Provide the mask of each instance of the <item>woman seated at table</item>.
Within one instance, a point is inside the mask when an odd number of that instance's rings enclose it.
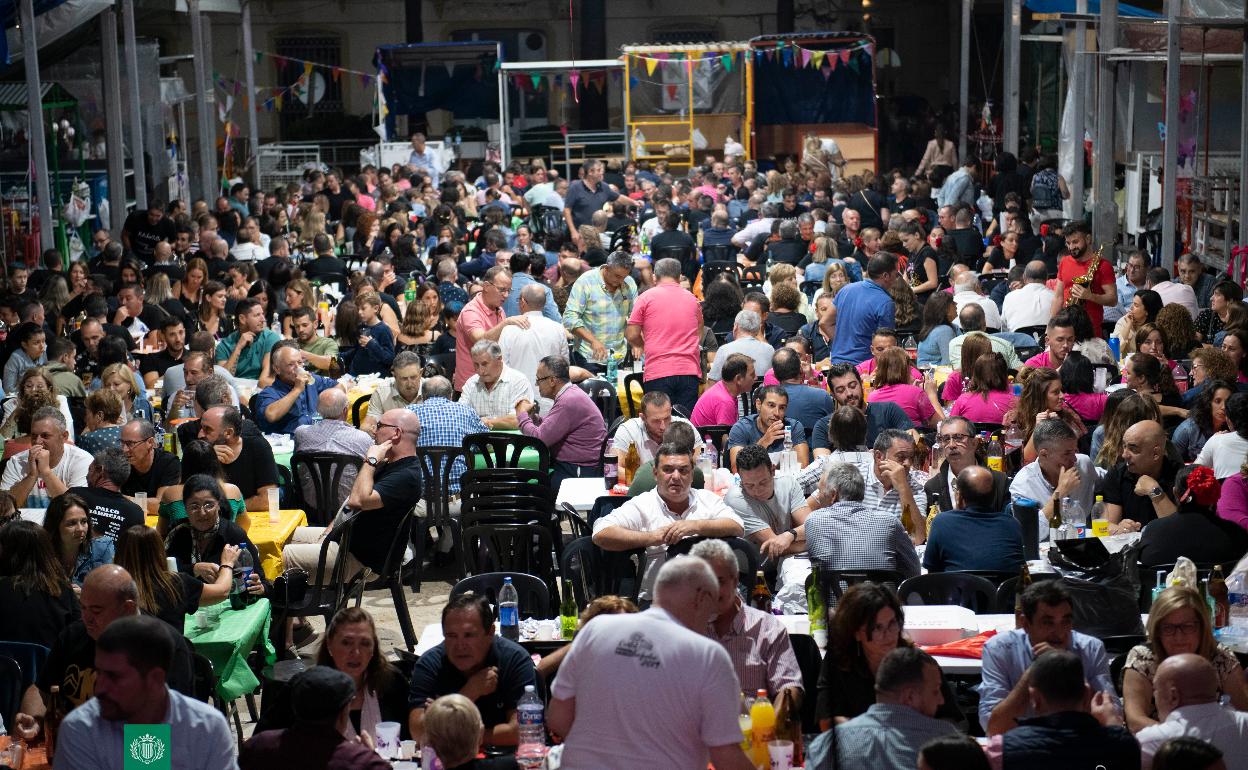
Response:
[[[86,428],[76,441],[78,447],[92,454],[107,448],[120,448],[120,434],[123,424],[123,405],[119,396],[112,389],[102,388],[88,394],[85,400],[85,416]]]
[[[949,416],[962,416],[976,423],[1003,424],[1005,413],[1012,408],[1015,398],[1010,389],[1006,362],[1000,353],[992,352],[980,356],[972,366],[972,377],[957,400],[950,406]]]
[[[202,474],[217,480],[226,498],[227,507],[221,515],[245,530],[250,522],[246,512],[246,503],[241,491],[237,486],[227,481],[219,460],[210,444],[202,439],[189,442],[184,448],[181,467],[183,484],[173,485],[163,488],[158,510],[159,517],[158,530],[165,532],[187,520],[187,514],[183,499],[185,482],[193,476]]]
[[[1070,427],[1077,437],[1081,437],[1088,432],[1084,422],[1065,402],[1060,375],[1056,370],[1047,367],[1031,368],[1025,382],[1015,408],[1005,416],[1003,424],[1015,423],[1024,433],[1024,463],[1028,463],[1037,458],[1031,439],[1036,424],[1047,419],[1060,419]]]
[[[1167,417],[1177,417],[1185,420],[1189,410],[1182,408],[1182,400],[1170,373],[1157,358],[1140,352],[1133,356],[1124,366],[1124,380],[1128,387],[1156,402],[1163,419]]]
[[[221,515],[231,509],[219,482],[208,474],[198,474],[190,477],[183,485],[183,504],[188,516],[186,521],[173,528],[166,541],[166,554],[175,558],[178,570],[193,575],[206,583],[215,583],[219,577],[223,561],[223,550],[226,545],[244,546],[250,554],[255,569],[248,583],[248,592],[259,595],[264,594],[267,588],[260,576],[260,559],[245,530]]]
[[[220,557],[221,568],[212,582],[204,582],[184,572],[173,572],[168,569],[163,540],[156,530],[143,525],[134,525],[122,531],[118,539],[114,561],[131,575],[137,587],[139,608],[143,613],[152,615],[165,621],[180,632],[184,629],[186,616],[195,612],[201,607],[217,604],[228,598],[233,587],[232,568],[241,549],[232,545],[223,546]]]
[[[373,618],[367,611],[356,607],[348,607],[337,612],[330,622],[316,658],[316,665],[334,668],[351,676],[356,685],[356,694],[350,705],[350,721],[343,733],[346,738],[354,739],[363,732],[375,737],[377,723],[385,721],[398,722],[401,726],[401,739],[409,739],[408,714],[408,683],[403,675],[383,654]],[[280,687],[276,689],[274,705],[266,707],[255,729],[255,733],[290,727],[294,720],[288,687]]]
[[[941,397],[945,403],[953,403],[961,396],[967,383],[972,376],[974,363],[982,356],[993,351],[988,336],[979,334],[974,334],[965,337],[960,351],[960,362],[949,375],[945,382],[941,391]]]
[[[872,403],[890,401],[898,405],[916,426],[934,428],[945,415],[937,399],[933,382],[930,393],[913,384],[910,360],[905,350],[899,347],[891,347],[879,353],[878,364],[874,372],[872,388],[867,400]]]
[[[1155,402],[1150,398],[1140,395],[1129,389],[1123,388],[1110,393],[1101,420],[1094,431],[1091,441],[1090,454],[1097,466],[1108,469],[1120,460],[1124,436],[1127,429],[1138,422],[1149,420],[1160,423],[1161,419],[1160,413]]]
[[[1188,586],[1173,586],[1163,591],[1152,604],[1148,617],[1146,643],[1135,646],[1128,654],[1123,672],[1123,699],[1126,723],[1132,733],[1159,722],[1153,695],[1153,679],[1159,665],[1169,656],[1186,653],[1197,654],[1212,662],[1219,679],[1219,696],[1228,695],[1233,708],[1238,711],[1248,710],[1248,689],[1245,685],[1244,673],[1233,652],[1227,647],[1215,641],[1210,622],[1208,606],[1199,592]]]
[[[153,409],[140,388],[133,370],[125,363],[114,363],[108,365],[101,374],[101,387],[113,390],[122,401],[123,413],[123,424],[132,419],[144,419],[149,421],[153,420]]]
[[[80,618],[79,602],[64,571],[59,564],[51,538],[34,522],[14,520],[0,528],[0,615],[6,621],[0,628],[0,640],[26,642],[50,647],[64,628]]]
[[[1178,450],[1183,462],[1190,463],[1194,461],[1210,437],[1215,434],[1229,429],[1226,418],[1226,402],[1236,391],[1235,386],[1225,381],[1210,381],[1196,399],[1188,416],[1176,429],[1172,435],[1172,443]]]
[[[96,535],[91,529],[86,502],[78,495],[68,492],[52,499],[44,518],[43,527],[49,535],[63,571],[77,591],[86,576],[95,567],[112,563],[114,554],[114,541],[109,537]]]
[[[45,367],[37,366],[27,369],[18,377],[15,396],[5,400],[3,406],[4,413],[3,422],[0,426],[0,439],[13,439],[30,435],[30,419],[38,409],[48,406],[61,408],[61,399],[56,393],[55,386]],[[67,404],[63,411],[68,413]]]
[[[1105,393],[1096,393],[1094,385],[1094,372],[1091,361],[1081,353],[1072,350],[1059,369],[1065,404],[1086,422],[1094,422],[1099,420],[1105,409],[1105,404],[1108,397]]]
[[[903,637],[904,617],[902,607],[895,593],[886,586],[868,582],[849,587],[838,601],[829,627],[827,653],[823,660],[819,678],[816,711],[821,730],[828,730],[865,712],[876,700],[874,684],[877,669],[886,654],[899,646],[912,646],[911,642]],[[942,681],[943,703],[935,717],[955,722],[962,719],[951,689]]]

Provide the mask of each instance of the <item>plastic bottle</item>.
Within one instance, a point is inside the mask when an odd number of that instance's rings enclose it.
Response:
[[[1230,623],[1229,589],[1223,575],[1221,565],[1214,565],[1208,584],[1208,592],[1214,603],[1214,628],[1226,628]]]
[[[792,436],[792,429],[787,424],[784,429],[783,446],[783,451],[787,453],[793,451],[794,446]]]
[[[1004,450],[1007,455],[1021,449],[1024,443],[1024,434],[1020,427],[1016,424],[1011,424],[1005,431],[1003,440]]]
[[[709,435],[704,437],[704,448],[701,456],[706,459],[712,469],[719,467],[719,462],[718,453],[714,442]]]
[[[999,472],[1004,472],[1004,450],[999,435],[995,433],[992,435],[987,448],[986,465],[991,470]]]
[[[1073,498],[1065,498],[1062,503],[1062,521],[1067,533],[1066,538],[1081,538],[1086,537],[1088,520],[1086,512],[1079,501]]]
[[[805,586],[809,622],[811,636],[815,638],[818,644],[821,636],[824,644],[826,644],[827,626],[827,617],[818,588],[815,574],[813,571],[806,577]]]
[[[614,386],[618,380],[618,364],[616,354],[608,353],[606,364],[606,380]]]
[[[1156,574],[1156,582],[1154,587],[1152,590],[1151,599],[1154,603],[1158,596],[1168,587],[1166,583],[1166,574],[1164,570],[1159,570]]]
[[[1228,592],[1229,612],[1229,621],[1232,626],[1248,630],[1248,577],[1242,572],[1232,572],[1226,583]]]
[[[234,585],[231,600],[232,605],[245,606],[248,602],[249,596],[246,584],[255,567],[247,542],[240,543],[238,556],[233,566]]]
[[[518,593],[512,582],[511,578],[507,577],[498,595],[500,631],[502,636],[513,641],[517,641],[519,637],[519,604]]]
[[[517,765],[523,770],[536,770],[543,767],[546,751],[546,734],[544,724],[544,709],[541,699],[537,696],[534,685],[526,685],[524,693],[517,704],[517,713],[519,733],[516,757]]]
[[[1091,511],[1089,515],[1089,520],[1092,534],[1097,537],[1104,537],[1108,535],[1108,522],[1105,516],[1105,505],[1103,501],[1103,496],[1097,495]]]
[[[752,726],[752,748],[751,759],[757,767],[770,767],[770,761],[768,743],[775,739],[776,714],[765,689],[759,689],[750,709],[750,715]]]

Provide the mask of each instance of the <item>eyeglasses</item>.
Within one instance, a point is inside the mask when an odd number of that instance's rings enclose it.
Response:
[[[871,637],[873,638],[880,634],[890,634],[895,633],[900,630],[900,624],[895,618],[886,624],[874,624],[871,628]]]
[[[202,503],[193,503],[186,505],[186,508],[189,513],[210,513],[217,510],[219,506],[215,500]]]
[[[494,284],[490,284],[493,288],[501,294],[505,296],[509,295],[512,291],[510,287],[506,288],[501,288]]]
[[[952,434],[939,434],[939,440],[955,443],[966,443],[970,441],[972,437],[971,435],[963,433],[956,433]]]
[[[379,428],[389,428],[401,431],[400,426],[394,424],[390,424],[379,422],[377,426]]]
[[[1162,637],[1172,637],[1181,634],[1186,636],[1196,633],[1199,628],[1199,623],[1195,621],[1188,621],[1188,622],[1169,624],[1171,623],[1163,623],[1159,625],[1159,631]]]
[[[122,439],[120,442],[123,448],[128,449],[132,449],[137,446],[147,442],[150,439],[132,440],[126,440]]]

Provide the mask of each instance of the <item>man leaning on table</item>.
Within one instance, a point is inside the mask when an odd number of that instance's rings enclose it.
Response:
[[[360,428],[371,435],[375,433],[375,429],[380,416],[391,409],[405,408],[418,402],[421,394],[423,371],[419,356],[411,351],[402,351],[396,354],[391,366],[392,382],[381,382],[369,398],[367,412],[361,422]]]
[[[534,401],[535,396],[532,384],[523,373],[504,365],[502,349],[498,342],[483,338],[473,345],[470,352],[474,374],[464,382],[460,400],[473,408],[491,430],[513,430],[517,428],[515,405],[522,400]]]
[[[737,454],[737,467],[741,484],[730,489],[724,497],[724,503],[742,518],[745,536],[758,545],[763,556],[778,564],[778,588],[794,581],[804,581],[810,570],[809,558],[790,560],[785,556],[806,554],[804,524],[811,512],[801,488],[793,475],[778,476],[767,451],[759,445],[749,445]]]
[[[218,342],[215,358],[234,376],[238,378],[264,380],[270,376],[268,353],[281,340],[281,336],[268,328],[263,305],[255,299],[248,298],[239,301],[235,309],[237,330]]]
[[[260,390],[256,397],[255,407],[255,418],[262,432],[293,435],[297,427],[310,425],[315,421],[319,396],[325,391],[332,389],[346,390],[338,382],[306,371],[299,349],[291,342],[285,341],[275,346],[270,355],[270,369],[275,378],[272,384]]]
[[[536,419],[534,405],[530,400],[521,400],[514,405],[519,429],[524,435],[539,439],[548,446],[553,459],[551,487],[557,492],[563,479],[601,476],[601,450],[607,433],[602,414],[596,405],[584,391],[569,382],[569,365],[565,358],[551,355],[539,363],[537,374],[539,395],[554,402],[545,415]]]

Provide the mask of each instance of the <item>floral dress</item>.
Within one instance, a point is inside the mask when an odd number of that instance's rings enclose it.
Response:
[[[1124,668],[1133,670],[1145,677],[1151,685],[1160,662],[1151,646],[1144,644],[1133,647],[1129,652]],[[1224,684],[1230,677],[1237,675],[1243,676],[1234,653],[1223,644],[1218,644],[1211,661],[1219,680],[1219,697],[1227,690]],[[1154,701],[1150,709],[1149,718],[1156,720],[1158,715]]]

